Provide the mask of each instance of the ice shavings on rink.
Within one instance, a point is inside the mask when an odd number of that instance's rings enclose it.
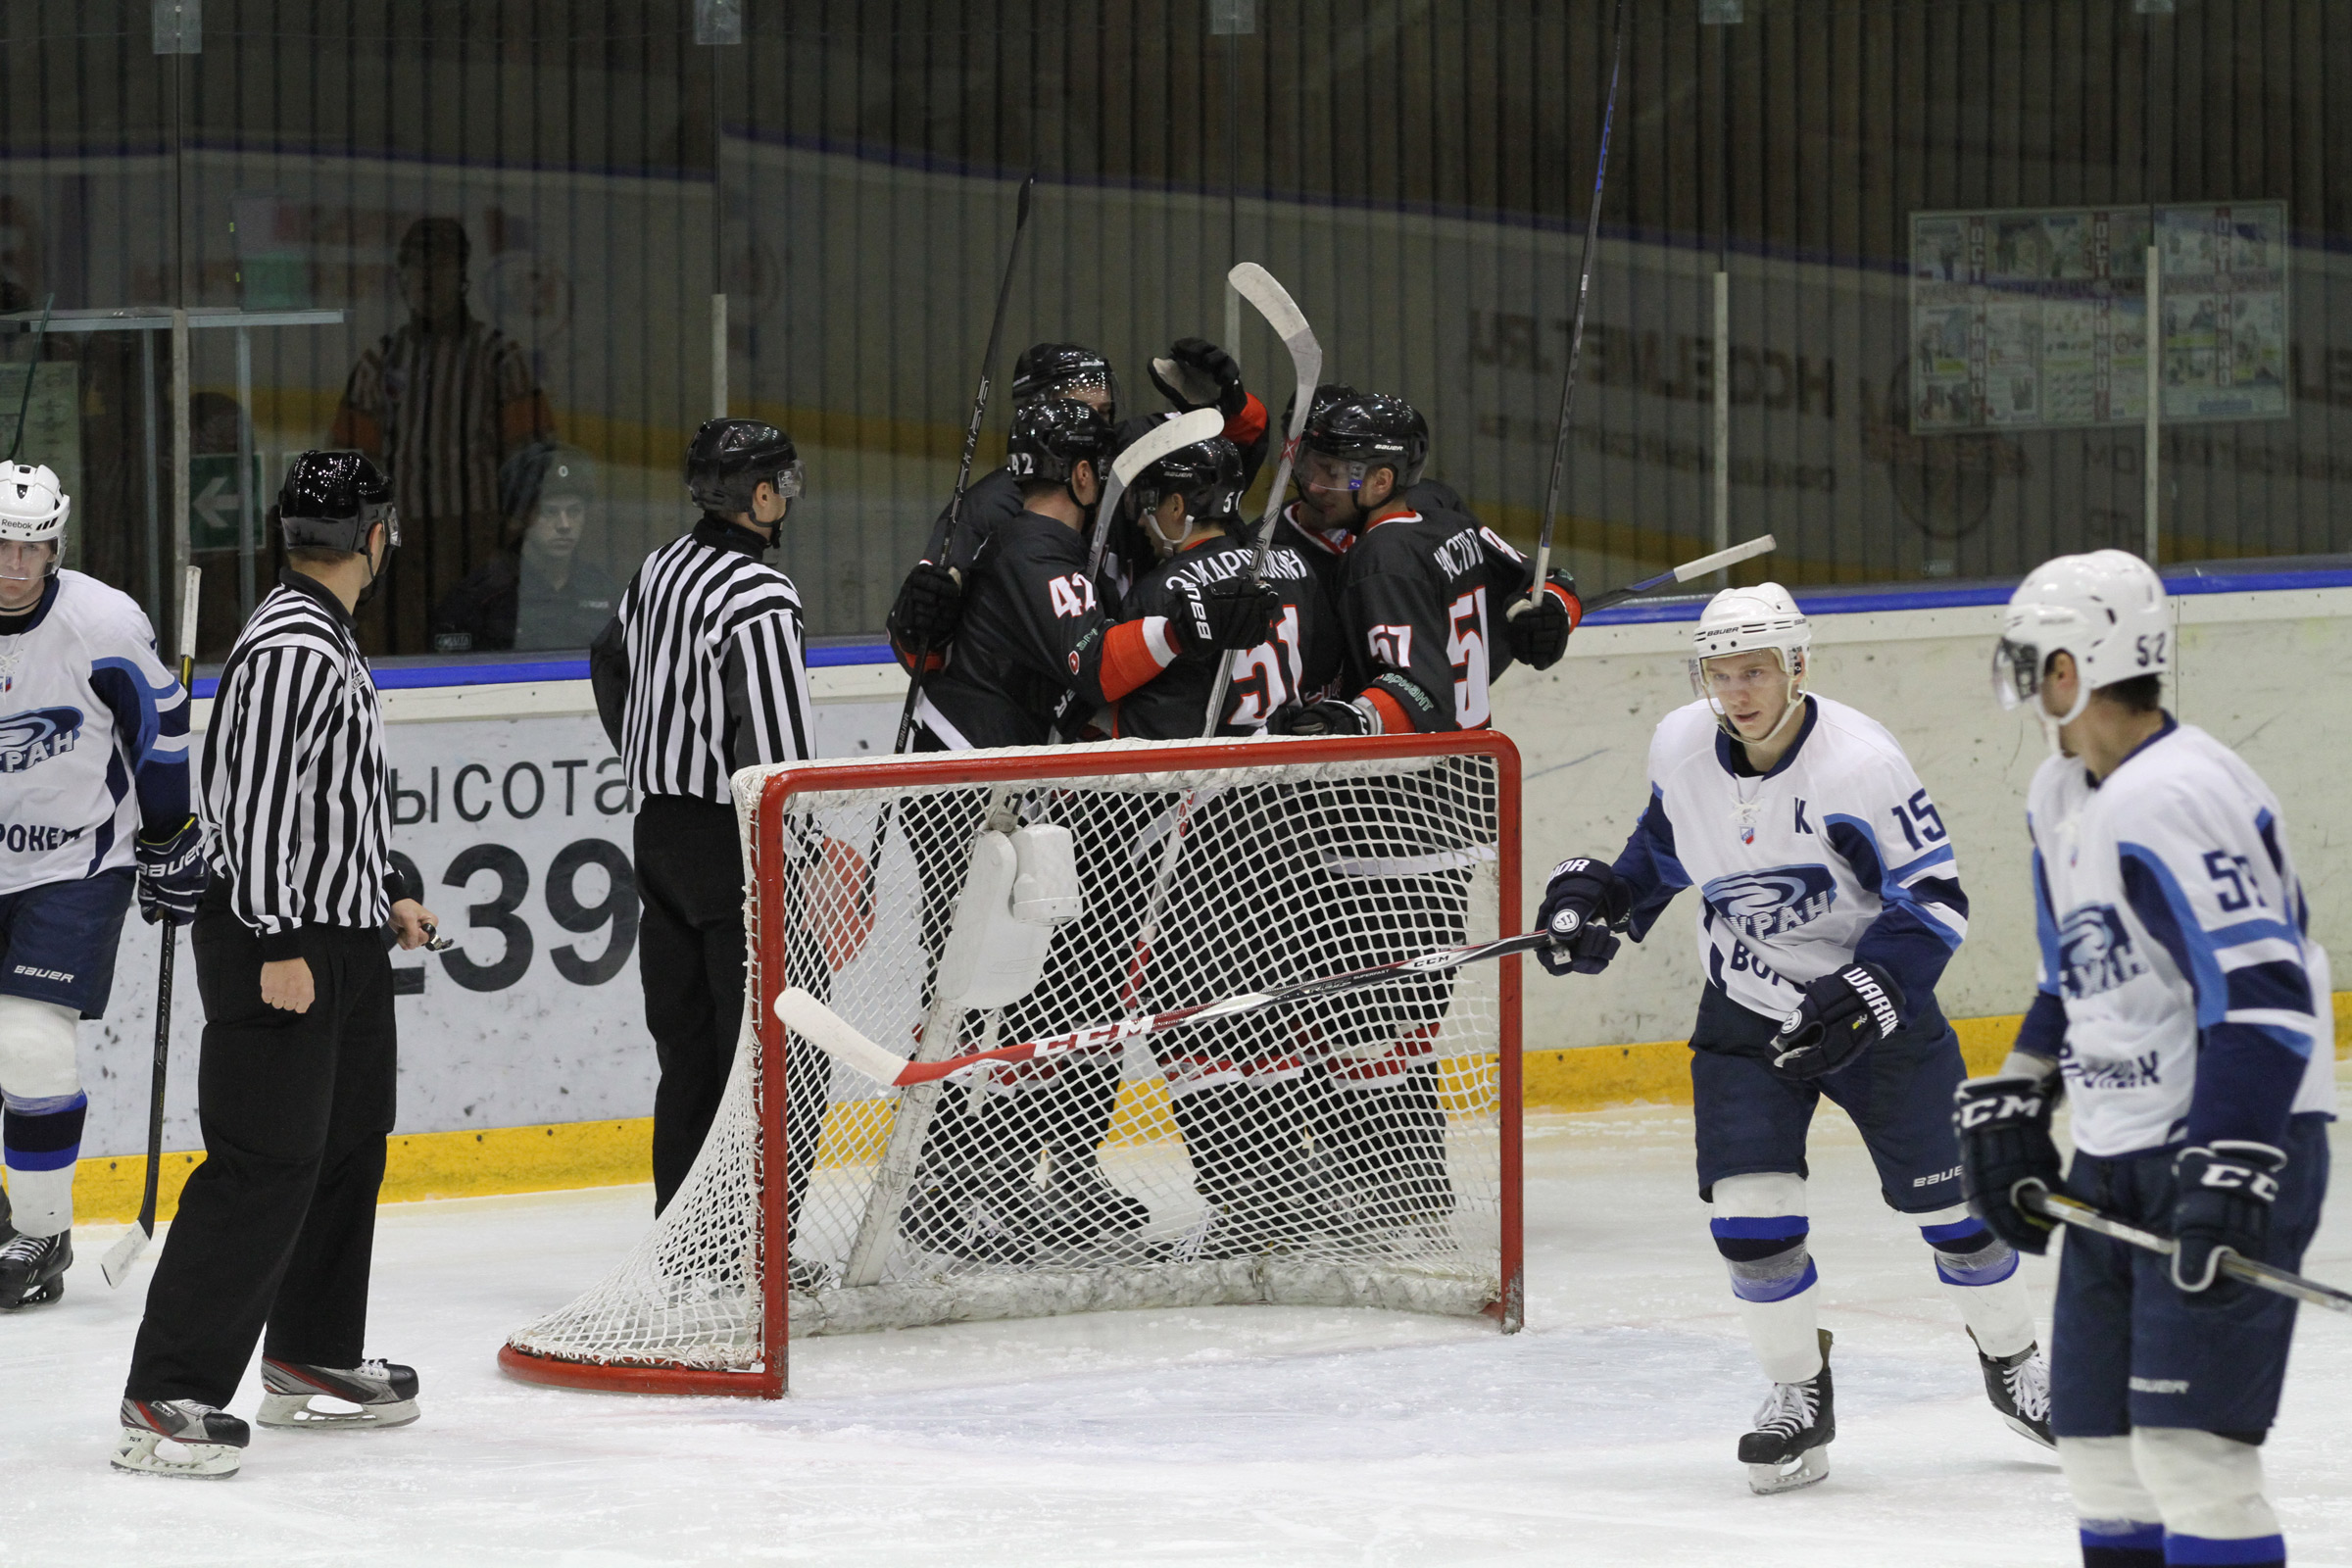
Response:
[[[513,1383],[492,1364],[504,1334],[591,1283],[645,1227],[648,1189],[388,1206],[379,1225],[372,1350],[415,1362],[424,1381],[422,1422],[387,1433],[258,1434],[243,1475],[221,1485],[116,1476],[104,1460],[148,1270],[110,1294],[95,1267],[113,1228],[87,1229],[64,1301],[0,1319],[0,1447],[13,1482],[0,1505],[0,1563],[112,1563],[170,1557],[303,1563],[1347,1564],[1623,1563],[1760,1565],[2069,1564],[2079,1560],[2054,1461],[1999,1425],[1915,1234],[1882,1206],[1851,1125],[1825,1111],[1814,1147],[1814,1245],[1837,1347],[1840,1430],[1829,1482],[1802,1494],[1751,1497],[1732,1447],[1761,1393],[1690,1182],[1688,1114],[1659,1109],[1531,1120],[1528,1156],[1529,1333],[1506,1339],[1480,1322],[1325,1308],[1225,1307],[974,1324],[795,1342],[792,1396],[779,1403],[584,1395]],[[2352,1562],[2352,1322],[2304,1314],[2281,1424],[2264,1452],[2298,1565]],[[2320,1278],[2352,1280],[2351,1180],[2338,1178],[2334,1209],[2306,1265]],[[2045,1312],[2051,1266],[2027,1260]],[[251,1377],[232,1408],[250,1416],[259,1386]]]

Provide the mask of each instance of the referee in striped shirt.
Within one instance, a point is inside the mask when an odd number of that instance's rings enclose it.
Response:
[[[361,453],[309,451],[294,461],[275,508],[290,563],[241,632],[220,677],[201,765],[201,800],[212,877],[191,936],[205,1017],[197,1102],[208,1155],[188,1179],[151,1286],[126,1389],[121,1467],[171,1471],[146,1435],[242,1448],[245,1424],[222,1414],[262,1338],[266,1424],[299,1426],[288,1408],[325,1393],[361,1407],[341,1424],[395,1424],[415,1418],[413,1370],[363,1359],[375,1208],[395,1115],[396,1031],[386,928],[408,949],[428,941],[435,919],[403,886],[391,860],[382,726],[376,692],[356,639],[353,612],[380,582],[399,534],[384,477]]]
[[[812,737],[801,600],[791,580],[763,559],[793,500],[803,492],[805,472],[787,434],[751,418],[718,418],[702,425],[686,453],[685,483],[704,514],[690,531],[649,555],[624,592],[617,612],[590,649],[591,673],[601,717],[639,798],[635,826],[635,877],[640,898],[639,967],[659,1067],[652,1154],[657,1213],[668,1206],[700,1150],[722,1096],[743,1019],[746,967],[742,857],[728,780],[739,768],[808,758]],[[804,1159],[787,1164],[805,1180]]]

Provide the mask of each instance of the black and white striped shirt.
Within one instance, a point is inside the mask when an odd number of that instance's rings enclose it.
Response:
[[[755,532],[707,515],[692,530],[650,555],[624,592],[617,616],[625,638],[628,682],[620,748],[629,784],[642,795],[682,796],[727,804],[729,776],[740,767],[808,758],[813,739],[801,601],[792,581],[760,558],[768,543]]]
[[[316,580],[288,569],[243,628],[219,680],[201,766],[201,803],[211,865],[228,883],[234,914],[259,934],[265,960],[300,956],[295,932],[308,923],[370,930],[387,924],[392,894],[382,719],[369,669],[357,645],[353,621],[334,595]]]

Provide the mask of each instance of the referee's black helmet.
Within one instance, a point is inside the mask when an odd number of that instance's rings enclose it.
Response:
[[[286,547],[324,549],[355,555],[366,551],[368,533],[379,522],[386,524],[386,547],[396,549],[400,543],[399,521],[388,481],[376,465],[361,452],[348,450],[309,450],[298,455],[289,467],[273,510]]]
[[[726,518],[752,511],[754,493],[761,482],[771,483],[786,501],[798,498],[805,490],[805,472],[792,440],[785,432],[761,420],[729,417],[711,419],[701,426],[688,448],[684,477],[692,500],[706,512]]]

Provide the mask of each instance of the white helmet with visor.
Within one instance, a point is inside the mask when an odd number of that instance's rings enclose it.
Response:
[[[2042,714],[2059,726],[2081,715],[2093,691],[2131,679],[2169,671],[2173,629],[2164,584],[2150,564],[2125,551],[2111,549],[2060,557],[2039,565],[2015,591],[2004,611],[2002,635],[1993,656],[1994,690],[2004,709],[2033,704],[2038,710],[2041,682],[2054,654],[2065,652],[2072,656],[2081,681],[2073,703],[2063,715]]]

